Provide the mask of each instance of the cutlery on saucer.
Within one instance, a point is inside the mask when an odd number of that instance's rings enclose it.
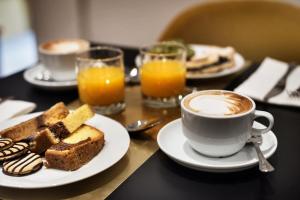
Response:
[[[262,172],[271,172],[275,170],[275,169],[267,160],[264,156],[260,149],[259,145],[262,143],[262,136],[258,135],[259,136],[253,136],[246,142],[253,144],[257,153],[258,158],[259,162],[259,170]]]
[[[61,82],[70,81],[74,81],[72,80],[57,80],[52,77],[49,71],[45,70],[39,72],[35,75],[34,79],[38,81],[53,82]]]
[[[151,128],[161,123],[163,121],[159,118],[155,118],[157,119],[143,120],[138,120],[125,126],[126,130],[131,133],[136,132],[140,132]]]
[[[125,79],[126,83],[138,84],[140,82],[139,75],[139,71],[138,67],[133,67],[128,74],[127,74]]]
[[[37,80],[42,81],[48,81],[52,82],[55,81],[51,76],[49,72],[47,71],[39,71],[41,72],[37,73],[35,77],[33,77]]]

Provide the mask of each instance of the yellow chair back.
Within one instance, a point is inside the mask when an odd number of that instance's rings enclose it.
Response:
[[[281,1],[245,0],[247,1],[216,1],[204,3],[192,7],[184,11],[174,18],[162,34],[159,40],[182,39],[188,43],[211,44],[223,46],[233,46],[248,59],[258,61],[268,56],[291,62],[292,61],[300,62],[300,6],[295,3],[288,3]]]

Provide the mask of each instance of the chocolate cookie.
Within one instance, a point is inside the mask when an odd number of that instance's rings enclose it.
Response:
[[[4,173],[11,176],[22,176],[30,174],[40,170],[43,165],[42,159],[41,159],[40,155],[39,155],[35,153],[29,153],[25,155],[24,155],[21,157],[10,161],[4,162],[3,167],[3,173]]]
[[[9,148],[5,149],[1,151],[0,152],[0,161],[4,161],[18,157],[24,154],[29,151],[28,147],[29,145],[27,143],[23,142],[18,142]]]
[[[13,143],[12,139],[8,138],[0,138],[0,151],[1,151],[10,147],[14,144]]]

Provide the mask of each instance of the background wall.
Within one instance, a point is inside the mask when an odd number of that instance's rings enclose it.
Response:
[[[0,0],[0,76],[7,75],[13,73],[31,65],[37,61],[36,40],[34,34],[30,28],[30,23],[28,6],[27,1],[23,0]]]
[[[28,0],[32,16],[32,25],[37,35],[38,42],[60,37],[80,37],[94,41],[131,46],[139,46],[152,43],[157,40],[159,35],[171,19],[180,11],[196,3],[203,2],[204,0],[117,0],[40,0]]]
[[[37,62],[37,44],[49,40],[59,38],[82,38],[93,41],[112,44],[137,47],[153,43],[157,40],[160,34],[171,20],[175,16],[181,11],[193,5],[213,0],[0,0],[0,30],[2,27],[2,36],[0,44],[0,76],[7,75],[21,69],[28,67]],[[300,1],[300,0],[285,0],[288,1]]]

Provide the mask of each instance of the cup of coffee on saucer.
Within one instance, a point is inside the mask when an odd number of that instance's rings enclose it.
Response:
[[[43,43],[39,45],[39,55],[41,63],[45,69],[47,73],[48,79],[52,79],[56,81],[68,81],[76,79],[75,66],[75,61],[77,53],[84,51],[90,48],[90,44],[88,41],[80,39],[56,39],[58,40],[53,40]]]
[[[215,157],[224,157],[229,156],[238,152],[243,148],[249,138],[254,134],[263,134],[271,130],[274,123],[274,119],[272,115],[265,111],[256,110],[255,102],[250,98],[232,91],[220,90],[207,90],[188,94],[190,95],[185,96],[181,102],[182,127],[184,136],[186,137],[189,145],[198,152],[206,156]],[[269,125],[264,129],[257,129],[252,127],[254,120],[259,117],[264,117],[269,121]]]

